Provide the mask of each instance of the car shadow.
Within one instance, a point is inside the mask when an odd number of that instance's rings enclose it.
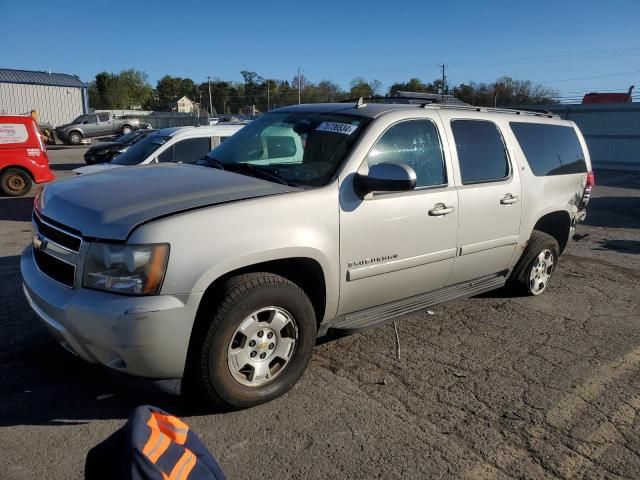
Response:
[[[0,221],[29,221],[33,207],[34,198],[32,196],[16,197],[12,197],[0,196]]]
[[[82,167],[88,165],[85,163],[53,163],[55,164],[50,164],[50,166],[51,170],[56,171],[68,171],[73,170],[77,168]]]
[[[640,254],[640,241],[634,240],[605,240],[599,244],[600,246],[593,249],[602,251],[607,250],[611,250],[622,253],[636,254]]]
[[[77,149],[84,149],[88,148],[89,145],[73,145],[61,144],[58,144],[54,145],[47,145],[47,150],[58,150]]]

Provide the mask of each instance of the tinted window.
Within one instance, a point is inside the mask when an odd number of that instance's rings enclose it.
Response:
[[[453,120],[451,124],[457,151],[463,184],[468,183],[499,180],[509,176],[509,165],[507,155],[501,135],[496,125],[487,121],[465,120]]]
[[[180,141],[173,146],[173,162],[192,163],[206,155],[211,151],[211,142],[209,137],[203,137],[199,138],[191,138]]]
[[[171,137],[165,136],[161,136],[157,134],[152,134],[147,136],[142,140],[138,142],[123,153],[111,161],[111,163],[122,165],[135,165],[140,163],[146,159],[151,154],[158,149],[169,140],[171,139]]]
[[[99,113],[98,116],[99,121],[101,122],[105,122],[109,120],[109,114],[107,113]]]
[[[584,154],[575,131],[572,127],[564,126],[517,122],[510,123],[512,129],[534,175],[539,176],[582,173],[587,171]]]
[[[446,179],[441,142],[435,125],[430,120],[412,120],[399,123],[389,128],[377,142],[367,158],[369,166],[384,162],[390,163],[402,162],[410,166],[415,170],[417,178],[416,186],[432,186],[446,184]]]
[[[168,162],[172,162],[173,160],[173,156],[174,148],[173,146],[169,146],[166,150],[159,154],[157,158],[160,163]]]
[[[97,123],[97,120],[96,115],[87,115],[84,121],[84,123]]]

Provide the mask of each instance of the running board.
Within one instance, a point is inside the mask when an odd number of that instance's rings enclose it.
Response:
[[[506,271],[445,287],[437,290],[374,307],[340,316],[326,326],[325,330],[344,334],[353,333],[390,322],[398,317],[457,299],[478,295],[504,286],[509,272]]]

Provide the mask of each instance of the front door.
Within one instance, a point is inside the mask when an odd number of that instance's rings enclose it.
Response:
[[[457,157],[459,210],[458,254],[453,271],[448,283],[452,284],[507,270],[519,239],[521,210],[521,188],[517,169],[510,159],[499,127],[494,122],[472,119],[451,119],[449,126],[455,145],[455,153]]]
[[[444,286],[452,269],[455,255],[458,223],[458,202],[456,188],[450,180],[450,162],[443,152],[438,118],[423,118],[406,120],[390,125],[378,139],[360,169],[362,174],[373,164],[384,162],[403,162],[416,170],[417,186],[414,191],[395,193],[372,193],[362,199],[354,193],[352,176],[346,178],[341,185],[340,236],[341,288],[339,314],[349,313],[437,289]]]

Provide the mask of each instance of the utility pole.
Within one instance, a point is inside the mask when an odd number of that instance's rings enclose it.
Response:
[[[213,114],[212,113],[212,102],[211,87],[211,83],[210,81],[211,77],[209,76],[207,77],[208,81],[209,97],[209,112],[210,118]]]
[[[442,77],[441,96],[441,102],[444,103],[445,87],[446,80],[445,71],[446,66],[443,62],[443,64],[438,66],[442,69]]]
[[[267,112],[269,112],[270,98],[270,82],[267,78],[266,83],[267,81]]]
[[[298,67],[298,104],[302,103],[301,102],[301,78],[300,67]]]

